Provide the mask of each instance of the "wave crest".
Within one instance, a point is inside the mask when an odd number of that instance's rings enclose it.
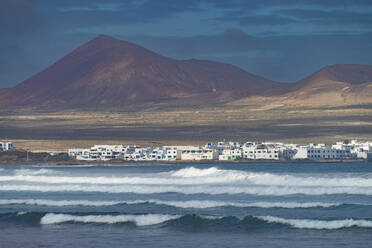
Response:
[[[277,223],[290,225],[291,227],[303,229],[335,229],[355,227],[372,228],[372,221],[368,220],[355,220],[353,219],[335,220],[326,221],[324,220],[298,219],[286,219],[278,217],[268,216],[257,216],[257,218],[261,219],[270,223]]]
[[[339,206],[343,204],[339,203],[310,202],[254,202],[248,203],[202,200],[176,201],[165,201],[154,199],[145,200],[123,201],[100,201],[78,200],[58,200],[36,199],[5,199],[0,201],[0,205],[24,204],[25,205],[52,206],[56,207],[73,206],[92,206],[96,207],[107,206],[111,206],[123,204],[146,204],[146,203],[159,205],[163,205],[175,207],[180,208],[192,208],[201,209],[205,208],[226,207],[239,207],[243,208],[247,207],[266,208],[316,208],[320,207],[325,208]]]
[[[58,171],[43,169],[38,170],[24,169],[16,170],[14,175],[0,176],[0,181],[5,182],[18,181],[34,183],[57,184],[118,185],[180,185],[197,185],[220,184],[224,185],[229,184],[239,184],[245,186],[264,186],[268,187],[272,186],[291,187],[372,187],[372,175],[368,174],[362,177],[346,175],[328,176],[318,174],[316,175],[277,174],[271,173],[262,173],[233,170],[224,170],[213,167],[205,169],[200,169],[193,167],[189,167],[167,173],[144,173],[140,176],[127,174],[124,176],[103,176],[59,175]]]
[[[175,185],[111,185],[78,185],[74,184],[58,185],[34,185],[14,184],[12,185],[0,185],[0,191],[27,191],[50,192],[84,192],[117,193],[153,194],[173,193],[186,194],[208,194],[212,195],[227,194],[238,194],[261,195],[273,195],[277,196],[298,194],[311,195],[347,194],[364,195],[372,195],[372,187],[294,187],[272,186],[267,187],[259,186],[245,186],[241,185],[237,186],[229,185],[224,186],[214,185],[197,185],[190,187]]]
[[[14,171],[14,174],[17,176],[33,176],[42,175],[46,175],[54,173],[56,173],[56,171],[42,168],[42,169],[35,170],[31,169],[18,169]]]
[[[192,214],[182,215],[152,214],[144,214],[134,215],[120,214],[116,215],[108,214],[94,214],[86,215],[76,214],[54,213],[20,212],[18,213],[6,213],[0,214],[0,221],[22,223],[32,225],[36,225],[61,224],[71,222],[77,223],[108,224],[133,223],[137,226],[146,226],[162,224],[162,227],[179,228],[183,230],[202,231],[228,231],[265,229],[282,228],[311,229],[320,229],[333,230],[347,228],[372,228],[372,221],[364,219],[319,220],[307,219],[289,219],[273,216],[248,216],[241,218],[234,216],[204,216]]]
[[[179,216],[173,215],[148,214],[146,215],[95,215],[79,216],[67,214],[59,214],[49,213],[40,219],[40,224],[57,224],[67,222],[95,223],[110,224],[122,223],[131,222],[135,223],[137,226],[143,226],[159,224],[169,220],[179,218]]]
[[[191,177],[201,177],[219,174],[223,172],[225,172],[225,170],[221,170],[216,168],[217,167],[212,167],[205,169],[201,169],[193,167],[187,167],[173,172],[172,171],[171,176],[182,177],[188,178]]]

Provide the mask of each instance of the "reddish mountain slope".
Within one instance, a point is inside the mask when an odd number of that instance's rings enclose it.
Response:
[[[285,101],[297,105],[325,105],[329,106],[338,105],[347,105],[368,104],[372,103],[372,66],[368,65],[344,64],[339,64],[325,67],[293,85],[291,91],[285,95]]]
[[[364,105],[368,105],[372,104],[372,66],[368,65],[339,64],[325,67],[296,83],[290,84],[286,84],[287,87],[283,86],[281,92],[265,97],[247,97],[231,102],[234,105],[251,105],[257,103],[264,105],[266,109],[286,106],[299,107],[304,106],[308,107],[321,106],[325,106]]]
[[[372,82],[372,65],[344,64],[335,64],[337,65],[327,66],[305,78],[297,83],[298,88],[310,86],[315,83],[319,82],[330,81],[346,83],[354,85],[368,83]]]
[[[272,94],[281,88],[280,84],[249,73],[231,65],[207,61],[189,60],[184,61],[171,59],[157,54],[139,46],[128,42],[101,35],[78,48],[48,68],[13,88],[0,92],[0,106],[4,107],[17,106],[31,106],[53,108],[106,107],[118,107],[126,105],[135,105],[152,102],[167,101],[202,103],[211,103],[231,100],[252,95],[259,95]]]

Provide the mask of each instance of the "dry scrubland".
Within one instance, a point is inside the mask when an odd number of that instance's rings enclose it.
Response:
[[[372,139],[372,106],[363,106],[329,107],[325,106],[315,107],[287,107],[278,105],[245,105],[231,104],[227,106],[180,109],[149,109],[141,111],[121,111],[101,112],[97,111],[83,112],[64,112],[27,114],[23,113],[9,114],[3,113],[0,117],[0,139],[13,141],[16,147],[33,151],[65,151],[70,147],[88,147],[94,144],[105,143],[116,144],[127,143],[143,145],[199,144],[207,142],[226,139],[239,141],[252,140],[265,140],[295,142],[324,142],[329,143],[339,140],[355,138],[362,139]]]

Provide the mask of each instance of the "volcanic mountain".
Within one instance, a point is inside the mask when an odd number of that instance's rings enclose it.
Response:
[[[346,64],[339,64],[325,67],[293,85],[291,92],[286,94],[287,99],[299,105],[326,105],[330,106],[335,105],[352,105],[372,103],[372,66],[368,65]]]
[[[181,104],[189,103],[194,104],[204,104],[228,101],[254,95],[272,95],[282,90],[280,84],[249,73],[232,65],[208,61],[196,60],[176,60],[162,56],[130,42],[118,40],[108,36],[100,35],[75,50],[48,68],[14,87],[0,91],[0,105],[4,108],[11,106],[31,106],[52,108],[116,107],[154,103],[175,102]]]
[[[310,85],[318,81],[328,81],[341,82],[350,84],[355,85],[367,83],[372,83],[372,66],[368,65],[348,64],[335,64],[337,65],[327,66],[316,72],[304,79],[299,82],[299,85],[303,86],[306,85]]]
[[[289,84],[277,83],[247,72],[233,65],[201,60],[177,60],[162,56],[130,42],[118,40],[109,36],[101,35],[81,46],[48,68],[14,87],[7,89],[0,89],[0,109],[30,107],[51,110],[89,108],[113,108],[151,106],[178,106],[201,105],[224,103],[255,104],[259,101],[264,104],[273,104],[272,106],[293,105],[297,106],[306,105],[348,105],[372,103],[372,66],[366,65],[339,65],[327,66],[298,82]]]
[[[372,104],[372,65],[343,64],[330,65],[323,68],[303,79],[295,83],[289,83],[282,86],[282,91],[276,91],[276,93],[269,96],[250,97],[245,97],[231,102],[232,105],[249,105],[256,104],[265,105],[265,109],[288,106],[289,107],[299,107],[304,106],[309,107],[322,106],[327,107],[353,105],[368,105]]]

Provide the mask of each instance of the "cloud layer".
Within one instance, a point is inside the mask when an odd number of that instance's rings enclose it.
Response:
[[[280,0],[232,0],[228,1],[210,0],[128,0],[124,1],[114,0],[101,1],[97,0],[2,0],[0,6],[0,87],[9,87],[18,83],[48,66],[76,47],[99,34],[105,34],[139,43],[164,55],[182,59],[196,58],[214,60],[234,64],[248,71],[279,81],[296,81],[323,66],[338,63],[355,63],[372,64],[372,1],[368,0]]]

